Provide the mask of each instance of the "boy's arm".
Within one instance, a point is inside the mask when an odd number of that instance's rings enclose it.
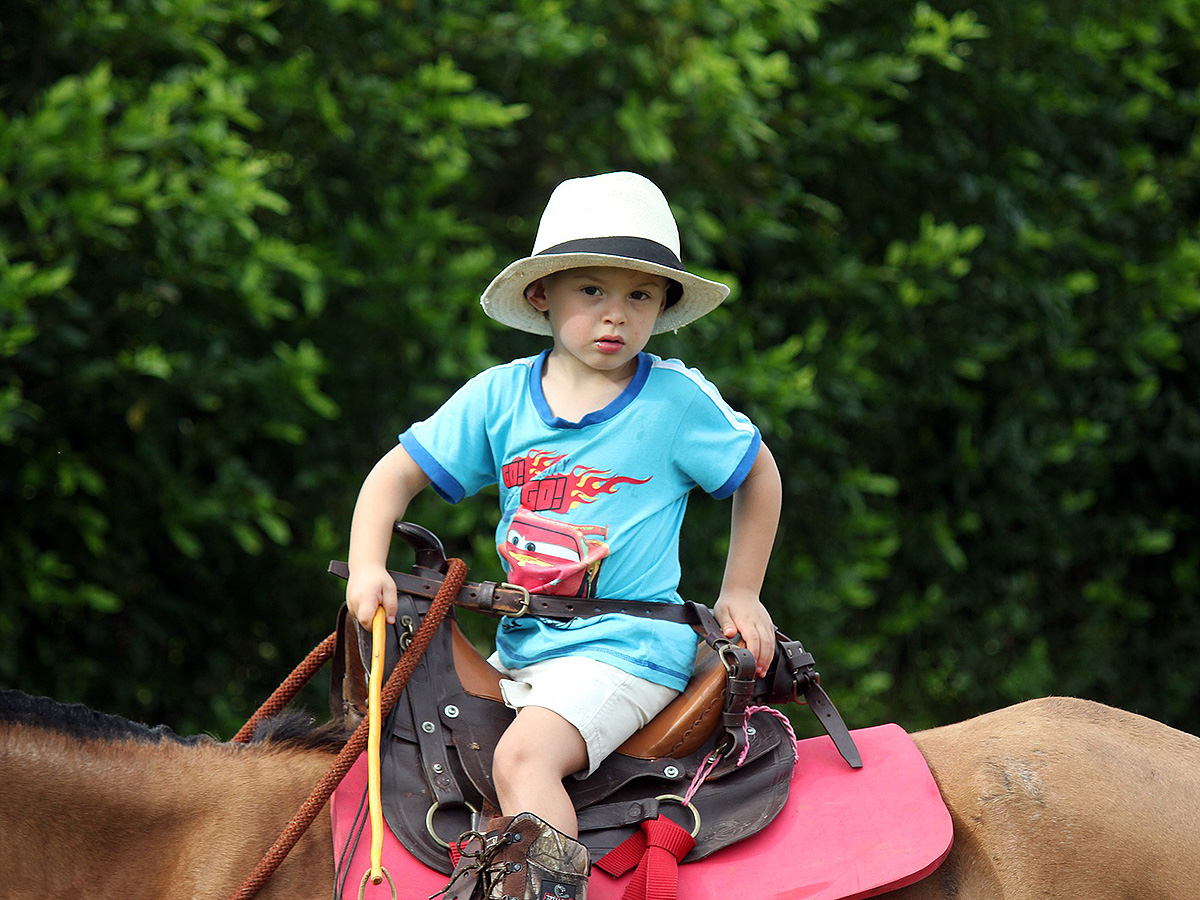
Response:
[[[733,496],[730,544],[721,590],[713,612],[728,638],[740,633],[755,658],[757,674],[764,675],[773,658],[775,648],[774,623],[759,596],[776,533],[782,502],[782,487],[780,475],[772,455],[764,442],[760,448],[752,468]]]
[[[431,481],[402,446],[397,445],[378,462],[365,479],[359,494],[352,517],[348,563],[349,573],[346,596],[350,613],[369,631],[376,609],[382,604],[386,611],[388,623],[394,622],[397,605],[396,588],[386,567],[394,523],[403,519],[409,503]]]

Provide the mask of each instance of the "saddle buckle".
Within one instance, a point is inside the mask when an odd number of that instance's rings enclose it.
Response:
[[[531,594],[529,590],[522,586],[504,582],[497,585],[501,589],[505,589],[514,591],[520,594],[522,599],[518,608],[515,612],[505,611],[504,614],[512,618],[519,618],[523,617],[529,613],[531,608]]]

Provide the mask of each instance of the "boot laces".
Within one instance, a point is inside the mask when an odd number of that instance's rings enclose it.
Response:
[[[460,839],[460,847],[465,847],[473,840],[478,839],[478,849],[460,851],[459,863],[450,881],[445,887],[431,895],[429,900],[442,895],[448,895],[460,878],[469,873],[475,873],[477,877],[477,887],[472,893],[473,897],[489,898],[506,874],[520,870],[520,864],[510,864],[497,857],[503,848],[523,840],[520,832],[506,832],[494,838],[490,838],[476,831],[465,832]],[[502,900],[517,900],[506,897]],[[467,859],[472,861],[464,864]]]

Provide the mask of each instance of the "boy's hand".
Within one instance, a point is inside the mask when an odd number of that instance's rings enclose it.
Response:
[[[352,568],[349,575],[346,594],[347,604],[350,612],[364,628],[370,631],[376,610],[382,605],[385,610],[388,623],[394,623],[397,609],[397,592],[395,584],[385,566],[368,564]]]
[[[772,662],[775,650],[775,630],[772,618],[757,594],[726,591],[721,594],[714,607],[714,614],[726,637],[730,639],[740,633],[748,649],[755,658],[757,676],[763,676]]]
[[[375,465],[365,480],[359,494],[352,520],[348,561],[350,570],[346,593],[347,605],[352,615],[369,631],[376,611],[382,605],[385,610],[388,623],[394,623],[397,609],[397,594],[395,584],[387,571],[386,565],[394,522],[402,520],[412,498],[431,482],[402,445],[398,444]]]

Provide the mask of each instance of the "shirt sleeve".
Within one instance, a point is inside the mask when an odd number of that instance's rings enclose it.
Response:
[[[733,494],[745,478],[756,459],[761,442],[760,432],[747,416],[735,410],[726,403],[715,386],[693,369],[688,373],[694,387],[692,398],[681,420],[674,442],[677,465],[697,485],[716,499],[723,499]]]
[[[469,381],[429,418],[415,423],[400,436],[400,442],[429,478],[435,491],[449,502],[456,503],[497,481],[495,458],[485,424],[488,420],[490,372],[484,372]]]

